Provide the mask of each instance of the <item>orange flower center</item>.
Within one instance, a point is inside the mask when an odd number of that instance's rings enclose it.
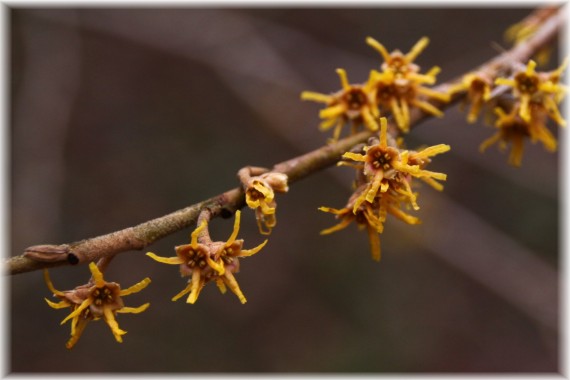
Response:
[[[535,76],[530,76],[525,73],[520,73],[515,76],[516,86],[518,90],[522,93],[532,94],[538,91],[538,85],[539,79]]]
[[[113,301],[112,291],[108,287],[104,286],[100,288],[96,288],[92,293],[92,295],[94,299],[93,303],[97,306],[101,306],[104,303],[112,303]]]
[[[367,104],[367,97],[366,93],[362,90],[358,88],[354,88],[346,92],[343,96],[343,100],[347,105],[349,109],[354,110],[358,110]]]

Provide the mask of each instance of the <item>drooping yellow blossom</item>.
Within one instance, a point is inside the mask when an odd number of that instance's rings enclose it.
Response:
[[[233,274],[239,272],[239,258],[253,255],[261,250],[266,245],[267,240],[253,249],[243,249],[243,239],[236,240],[240,224],[240,210],[235,212],[235,219],[233,231],[229,238],[226,242],[212,242],[207,233],[207,223],[206,219],[191,233],[191,243],[175,247],[176,257],[165,258],[148,251],[146,255],[161,263],[180,266],[180,272],[183,277],[187,276],[191,277],[186,288],[172,298],[174,302],[189,292],[187,303],[195,304],[200,293],[205,284],[214,280],[222,293],[226,293],[226,285],[237,296],[241,303],[247,302]]]
[[[491,89],[492,83],[491,79],[483,73],[469,73],[463,77],[460,83],[450,88],[449,93],[452,95],[458,92],[467,91],[466,101],[471,104],[467,117],[467,121],[470,123],[474,123],[478,117],[483,105],[489,101],[491,97]]]
[[[383,232],[384,224],[388,213],[407,223],[412,225],[421,223],[419,219],[404,212],[401,208],[401,203],[408,204],[407,198],[396,191],[390,190],[376,197],[372,203],[365,202],[356,208],[356,213],[354,210],[355,203],[361,195],[361,193],[366,191],[365,185],[362,185],[351,197],[345,207],[341,209],[337,209],[328,207],[320,207],[319,210],[334,214],[340,221],[337,225],[321,231],[321,235],[329,234],[346,228],[350,223],[355,222],[359,230],[366,229],[369,239],[372,259],[378,262],[381,258],[381,247],[379,234]]]
[[[387,138],[387,122],[386,118],[381,118],[380,138],[378,144],[364,147],[365,154],[347,152],[342,157],[351,160],[364,163],[363,172],[368,183],[365,189],[354,203],[353,210],[355,214],[363,201],[372,203],[379,192],[384,193],[389,189],[408,197],[414,209],[419,209],[416,200],[416,195],[412,192],[410,184],[411,177],[428,178],[435,180],[446,180],[446,174],[429,171],[423,169],[429,158],[438,154],[446,152],[450,149],[449,145],[442,144],[430,147],[418,152],[414,152],[414,161],[410,163],[410,152],[406,150],[401,151],[397,148],[388,145]]]
[[[539,118],[545,114],[561,126],[565,126],[566,122],[562,117],[558,109],[557,103],[561,101],[566,91],[565,87],[559,83],[562,72],[567,66],[567,60],[556,70],[550,73],[538,73],[535,71],[536,61],[530,60],[527,65],[525,70],[518,71],[513,78],[497,78],[495,84],[512,87],[515,98],[520,101],[519,114],[525,122],[531,122],[531,118]]]
[[[429,38],[422,37],[406,55],[397,50],[389,53],[383,45],[371,37],[367,37],[366,42],[382,55],[384,62],[381,66],[381,72],[372,69],[369,82],[374,90],[374,95],[382,112],[391,111],[399,128],[404,132],[409,132],[410,117],[409,112],[410,107],[416,107],[427,113],[440,117],[444,114],[437,108],[422,98],[435,99],[441,102],[449,102],[449,95],[437,92],[422,85],[426,84],[433,85],[436,81],[436,76],[440,70],[439,66],[434,67],[424,74],[420,74],[420,67],[413,62],[429,43]]]
[[[491,145],[498,143],[500,151],[506,150],[507,144],[511,143],[511,150],[508,161],[512,166],[520,166],[522,162],[524,143],[524,139],[529,139],[533,142],[540,141],[547,150],[553,152],[557,150],[557,142],[555,138],[546,127],[544,115],[541,119],[535,117],[529,122],[525,121],[520,115],[519,105],[516,105],[508,114],[498,107],[494,109],[498,117],[495,124],[498,130],[495,134],[483,142],[480,147],[480,151],[483,152]]]
[[[271,172],[262,174],[258,176],[250,177],[244,185],[247,206],[255,210],[256,218],[260,234],[269,235],[276,224],[276,217],[275,213],[276,209],[275,195],[274,191],[283,192],[288,192],[287,175],[282,173]]]
[[[138,292],[145,288],[152,281],[148,278],[126,289],[122,289],[118,283],[105,281],[101,272],[94,262],[88,265],[92,275],[92,279],[88,284],[77,287],[73,290],[61,291],[55,289],[49,276],[48,270],[44,270],[44,278],[49,290],[61,301],[57,303],[44,299],[51,308],[58,309],[70,307],[72,311],[60,324],[71,320],[71,337],[65,346],[70,349],[76,344],[89,321],[103,319],[110,328],[117,342],[122,342],[122,336],[127,332],[120,329],[115,317],[117,313],[141,313],[149,307],[149,302],[136,308],[125,307],[121,297]]]
[[[334,127],[332,142],[337,141],[340,135],[342,127],[350,121],[352,128],[351,133],[357,132],[359,126],[363,125],[369,130],[374,131],[378,129],[376,119],[379,115],[379,111],[372,93],[372,85],[369,81],[362,85],[350,84],[345,70],[339,68],[336,71],[340,78],[342,89],[334,94],[329,95],[307,91],[302,92],[301,97],[302,100],[308,100],[326,104],[326,108],[320,111],[319,116],[323,121],[318,128],[324,131]]]

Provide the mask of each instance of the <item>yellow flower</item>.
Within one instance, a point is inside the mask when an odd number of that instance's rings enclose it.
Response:
[[[530,60],[527,65],[525,70],[518,71],[513,78],[497,78],[495,84],[508,86],[513,88],[513,94],[520,102],[519,114],[525,122],[531,122],[531,118],[536,118],[542,115],[546,115],[556,122],[561,126],[565,126],[566,122],[562,117],[558,109],[557,103],[561,101],[566,91],[565,87],[559,83],[562,72],[567,66],[567,60],[556,70],[550,73],[538,73],[535,71],[536,61]]]
[[[470,103],[471,105],[467,118],[468,123],[474,123],[478,116],[483,105],[491,99],[491,89],[492,81],[483,73],[469,73],[463,77],[461,83],[458,84],[450,88],[449,93],[453,94],[458,92],[467,91],[466,101]]]
[[[419,219],[406,213],[401,210],[401,203],[408,203],[407,198],[396,191],[390,190],[376,197],[372,203],[362,203],[355,209],[355,204],[363,192],[367,192],[364,184],[351,196],[345,208],[338,209],[327,207],[320,207],[318,210],[335,214],[340,221],[337,225],[321,231],[321,235],[329,234],[346,228],[350,223],[355,222],[359,230],[366,229],[369,239],[372,259],[378,262],[381,258],[381,247],[379,234],[383,232],[384,224],[388,213],[407,223],[412,225],[421,223]]]
[[[45,299],[50,307],[57,309],[70,307],[72,311],[61,323],[62,324],[71,319],[71,337],[65,346],[70,350],[77,342],[89,321],[103,319],[109,326],[117,342],[122,342],[122,336],[127,332],[120,329],[115,317],[117,313],[141,313],[149,307],[149,302],[136,308],[125,307],[121,297],[138,292],[145,288],[151,281],[148,277],[131,287],[121,290],[120,285],[113,282],[106,282],[96,264],[92,262],[88,265],[92,275],[92,280],[88,284],[77,287],[73,290],[61,291],[55,289],[50,279],[48,271],[44,270],[45,281],[50,291],[62,301],[56,303]]]
[[[520,166],[522,162],[524,144],[524,140],[530,138],[532,142],[540,141],[547,150],[553,152],[557,150],[557,142],[555,138],[545,126],[545,117],[539,118],[535,117],[529,122],[525,121],[520,115],[520,105],[516,105],[508,114],[498,107],[494,109],[498,117],[495,125],[499,130],[492,136],[481,144],[480,151],[483,152],[491,145],[498,143],[500,150],[504,150],[509,142],[512,145],[508,163],[514,166]]]
[[[191,243],[175,247],[176,257],[165,258],[148,251],[146,255],[159,262],[165,264],[180,265],[181,276],[191,276],[186,288],[172,298],[174,302],[189,292],[187,303],[195,304],[202,289],[207,282],[215,281],[221,292],[226,293],[226,285],[237,296],[242,303],[247,302],[233,274],[239,272],[239,258],[250,256],[260,251],[266,244],[267,240],[255,248],[248,250],[242,248],[243,240],[236,240],[240,224],[240,210],[236,211],[233,231],[229,238],[226,242],[212,242],[209,237],[207,226],[208,222],[204,220],[191,234]]]
[[[418,152],[413,152],[414,161],[410,162],[410,152],[406,150],[401,151],[387,144],[387,122],[386,118],[381,118],[380,140],[377,145],[363,147],[366,154],[347,152],[341,157],[364,163],[363,172],[368,183],[364,190],[354,203],[353,210],[355,214],[364,200],[372,204],[379,191],[383,194],[389,189],[407,197],[415,210],[419,209],[416,200],[416,196],[411,190],[411,177],[426,178],[437,180],[446,180],[446,174],[428,171],[423,169],[429,158],[438,154],[446,152],[450,149],[449,145],[442,144],[430,147]]]
[[[378,107],[373,97],[370,80],[363,85],[349,84],[348,78],[345,70],[339,68],[336,71],[340,78],[342,89],[334,94],[329,95],[307,91],[302,92],[301,97],[302,100],[308,100],[327,104],[326,108],[320,111],[319,116],[323,120],[319,128],[324,131],[329,129],[335,126],[332,141],[337,141],[343,126],[350,120],[352,127],[352,133],[355,133],[360,125],[365,125],[369,130],[374,131],[379,128],[375,120],[379,115]]]
[[[261,234],[269,235],[276,224],[276,215],[275,217],[276,206],[274,190],[280,192],[288,192],[287,179],[287,175],[282,173],[269,172],[258,176],[250,177],[244,185],[245,191],[246,202],[249,207],[255,210],[258,227]]]
[[[370,36],[365,41],[382,55],[384,62],[381,66],[382,72],[372,70],[369,82],[372,87],[378,104],[383,111],[391,111],[399,128],[404,132],[409,132],[409,107],[417,107],[423,111],[438,117],[444,116],[442,112],[431,104],[423,100],[422,97],[435,99],[442,102],[449,102],[449,94],[443,94],[423,86],[425,84],[433,85],[436,81],[436,76],[440,70],[439,66],[434,67],[424,74],[419,74],[420,68],[413,61],[425,48],[430,40],[426,37],[421,38],[406,56],[398,50],[389,53],[384,46]]]

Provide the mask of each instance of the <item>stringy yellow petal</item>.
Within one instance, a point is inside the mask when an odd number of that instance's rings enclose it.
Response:
[[[92,274],[94,282],[97,287],[101,287],[105,285],[105,281],[104,280],[103,275],[97,266],[94,262],[89,263],[89,268]]]
[[[44,298],[44,299],[50,307],[54,308],[55,309],[60,309],[70,307],[71,305],[70,303],[64,300],[61,301],[57,303],[51,301],[46,298]]]
[[[131,294],[136,293],[142,290],[147,287],[150,283],[151,282],[150,278],[147,277],[138,283],[126,289],[121,290],[119,293],[120,296],[125,296]]]
[[[128,313],[137,314],[142,312],[146,310],[150,305],[150,303],[146,303],[136,308],[130,307],[124,307],[116,310],[117,313]]]
[[[268,240],[267,238],[265,241],[256,247],[255,247],[251,249],[242,249],[241,252],[240,256],[242,257],[246,257],[251,256],[257,253],[258,252],[267,244]]]
[[[335,98],[332,96],[314,92],[306,91],[305,91],[301,93],[301,98],[302,100],[306,100],[313,101],[326,104],[332,101]]]
[[[115,319],[113,312],[110,308],[103,308],[104,315],[104,319],[110,328],[117,342],[122,343],[122,337],[120,337],[128,332],[125,331],[120,329],[118,324]]]
[[[185,261],[184,260],[178,257],[166,257],[158,256],[152,252],[148,252],[145,254],[154,260],[161,263],[173,265],[177,264],[181,264]]]
[[[62,325],[70,319],[80,315],[82,311],[88,307],[92,303],[92,299],[88,298],[81,303],[79,307],[78,307],[63,320],[62,320],[60,324]]]
[[[229,246],[234,242],[237,237],[239,231],[240,225],[241,215],[241,211],[236,209],[235,216],[234,224],[233,228],[232,233],[225,244],[225,246]]]
[[[225,275],[224,276],[224,280],[226,284],[230,289],[239,299],[242,304],[245,304],[247,301],[245,297],[241,291],[238,284],[233,275],[230,271],[226,271]]]
[[[65,294],[64,293],[54,288],[53,284],[50,277],[49,273],[47,269],[44,269],[44,279],[46,284],[48,288],[54,295],[58,296],[62,296]]]

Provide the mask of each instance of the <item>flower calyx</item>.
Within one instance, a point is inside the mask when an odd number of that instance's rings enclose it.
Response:
[[[60,291],[55,288],[50,278],[48,270],[44,270],[44,278],[48,287],[55,297],[60,299],[58,303],[45,299],[49,306],[55,309],[70,307],[72,311],[60,324],[71,321],[71,336],[65,346],[70,350],[78,341],[89,321],[103,319],[110,328],[117,342],[122,343],[122,336],[127,332],[120,329],[116,319],[116,313],[141,313],[149,307],[149,302],[138,307],[125,307],[121,297],[138,292],[145,288],[151,281],[148,277],[136,284],[126,289],[122,289],[118,283],[105,281],[102,273],[94,262],[88,265],[92,275],[92,280],[88,283],[67,291]]]
[[[266,245],[267,240],[252,249],[243,249],[243,239],[236,239],[239,231],[241,213],[238,209],[235,214],[235,218],[233,231],[228,240],[224,242],[211,240],[208,230],[209,212],[202,213],[198,222],[198,226],[191,234],[190,243],[175,247],[176,257],[161,257],[149,251],[146,255],[158,262],[166,264],[179,265],[181,276],[190,277],[187,287],[172,298],[174,302],[188,293],[186,302],[192,304],[196,302],[203,287],[209,282],[215,282],[222,293],[226,293],[227,287],[237,296],[241,303],[247,302],[233,274],[239,272],[240,263],[239,258],[251,256],[260,251]]]

